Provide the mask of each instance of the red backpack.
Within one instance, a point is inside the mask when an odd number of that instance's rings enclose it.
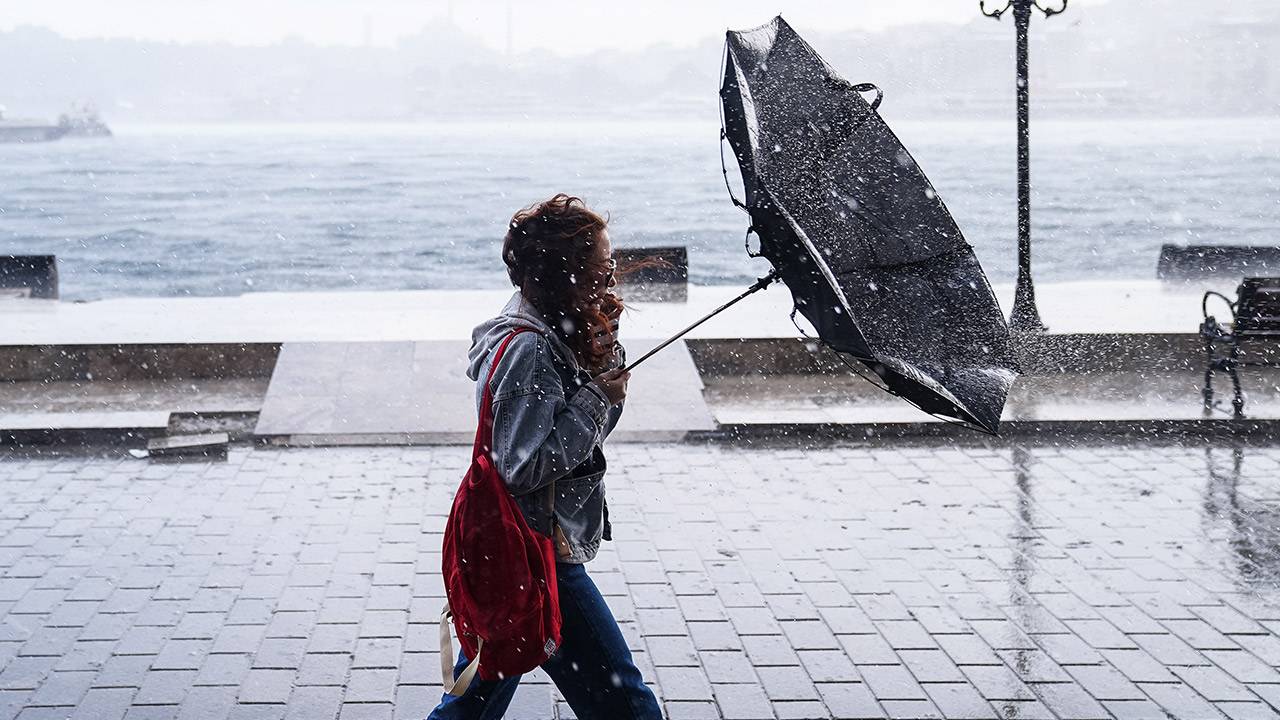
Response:
[[[561,620],[555,568],[556,552],[551,538],[531,530],[490,458],[493,419],[490,381],[509,343],[517,334],[535,329],[521,326],[508,335],[498,347],[486,380],[470,467],[458,490],[443,535],[442,571],[447,600],[440,621],[441,667],[445,692],[461,696],[477,673],[489,681],[520,674],[536,669],[554,653],[561,641]],[[470,663],[456,680],[453,676],[453,653],[449,628],[450,617]]]

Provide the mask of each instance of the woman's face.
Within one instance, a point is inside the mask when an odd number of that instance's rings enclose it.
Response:
[[[612,255],[610,241],[606,230],[601,230],[593,247],[593,268],[604,268],[599,272],[593,272],[590,281],[590,291],[597,300],[601,299],[616,282],[614,275]]]

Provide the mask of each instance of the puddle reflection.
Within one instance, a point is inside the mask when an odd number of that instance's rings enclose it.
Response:
[[[1256,589],[1280,590],[1280,532],[1280,505],[1260,501],[1239,493],[1246,450],[1241,444],[1230,448],[1204,448],[1207,477],[1203,503],[1206,538],[1214,545],[1220,545],[1229,551],[1224,559],[1234,579]]]

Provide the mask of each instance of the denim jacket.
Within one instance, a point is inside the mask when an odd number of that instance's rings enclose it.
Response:
[[[602,539],[611,539],[603,478],[607,464],[601,445],[619,420],[624,402],[611,407],[607,398],[586,370],[579,367],[570,348],[554,333],[537,310],[517,289],[499,315],[473,328],[467,376],[477,382],[475,395],[477,414],[483,399],[483,378],[487,376],[495,350],[512,330],[523,325],[537,331],[518,334],[509,344],[491,382],[494,421],[491,459],[532,529],[545,534],[551,533],[548,497],[550,482],[555,481],[554,513],[571,550],[569,556],[559,558],[560,562],[585,563],[595,557]],[[620,351],[612,367],[625,362],[625,351]]]

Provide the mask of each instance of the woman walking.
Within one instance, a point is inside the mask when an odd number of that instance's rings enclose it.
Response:
[[[659,720],[662,715],[655,697],[645,685],[611,611],[584,568],[595,557],[601,541],[611,539],[603,479],[606,463],[601,444],[620,418],[629,372],[620,372],[626,353],[616,341],[617,320],[623,305],[612,291],[614,268],[605,219],[587,208],[581,199],[561,194],[515,213],[503,243],[503,260],[516,291],[500,313],[473,329],[468,376],[477,381],[476,402],[480,407],[495,350],[516,327],[533,328],[511,339],[489,383],[492,401],[492,460],[530,528],[553,537],[557,558],[555,565],[562,624],[560,645],[542,665],[580,720]],[[461,695],[446,694],[427,720],[495,720],[504,714],[520,679],[518,675],[497,680],[474,679]],[[453,670],[456,678],[470,662],[461,651]]]

